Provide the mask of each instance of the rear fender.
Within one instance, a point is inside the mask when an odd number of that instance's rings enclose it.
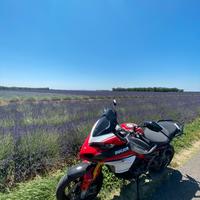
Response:
[[[78,164],[74,166],[73,166],[70,168],[69,169],[67,175],[68,173],[68,177],[73,179],[75,178],[82,177],[93,165],[94,167],[94,164],[87,162],[83,162]]]

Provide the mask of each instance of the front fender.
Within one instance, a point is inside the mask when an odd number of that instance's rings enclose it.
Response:
[[[81,177],[85,174],[88,169],[90,169],[90,167],[91,167],[95,164],[84,162],[78,164],[74,166],[73,166],[70,168],[69,169],[67,174],[69,178],[74,178],[72,179],[76,178]]]

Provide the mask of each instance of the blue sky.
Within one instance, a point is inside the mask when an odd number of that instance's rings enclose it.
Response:
[[[182,88],[186,90],[200,91],[200,0],[168,0],[166,1],[154,0],[53,0],[0,0],[0,85],[15,86],[42,87],[47,87],[65,89],[110,89],[113,87],[145,87],[152,86],[175,87]]]

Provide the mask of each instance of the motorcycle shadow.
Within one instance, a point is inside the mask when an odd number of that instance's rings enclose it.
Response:
[[[171,169],[171,173],[168,179],[163,181],[157,188],[151,198],[147,198],[150,200],[161,200],[159,199],[166,200],[183,200],[200,199],[200,182],[196,180],[192,177],[187,174],[181,174],[180,171],[173,169]]]
[[[139,189],[140,191],[140,200],[190,200],[193,198],[200,198],[200,195],[195,195],[199,190],[200,192],[200,182],[196,181],[195,179],[188,175],[182,175],[178,170],[170,168],[167,168],[166,170],[161,173],[152,173],[147,176],[142,176],[140,179]],[[129,185],[123,186],[120,190],[120,191],[119,195],[113,197],[112,200],[137,200],[136,183],[137,182],[133,181],[128,184]]]

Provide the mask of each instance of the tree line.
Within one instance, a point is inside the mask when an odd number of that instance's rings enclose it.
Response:
[[[174,88],[158,87],[144,87],[130,88],[126,88],[118,87],[116,88],[112,88],[112,91],[129,91],[144,92],[184,92],[184,90],[182,89]]]
[[[19,90],[22,91],[46,91],[50,90],[48,87],[44,88],[36,88],[22,87],[14,87],[0,86],[0,90],[10,90],[14,91],[12,90],[19,91]]]

